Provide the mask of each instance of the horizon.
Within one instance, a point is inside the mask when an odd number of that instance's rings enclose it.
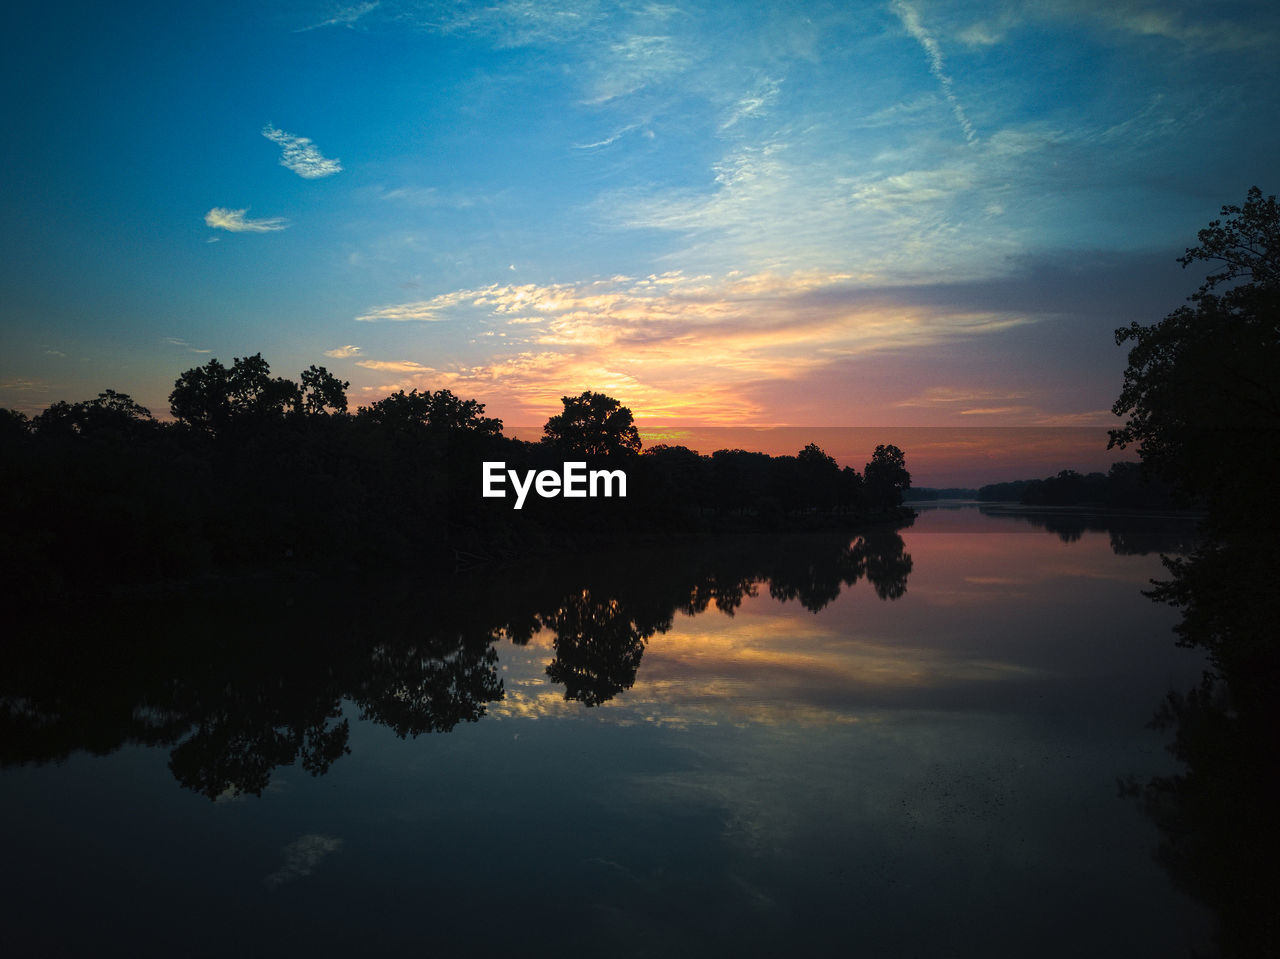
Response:
[[[1057,470],[1127,458],[1104,447],[1126,360],[1112,333],[1133,321],[1149,325],[1183,303],[1203,276],[1175,263],[1201,227],[1256,184],[1270,194],[1280,131],[1256,121],[1280,102],[1280,12],[1247,2],[1224,9],[1075,0],[1028,9],[924,0],[830,5],[603,3],[585,0],[539,5],[374,0],[351,4],[31,7],[15,11],[3,75],[13,109],[0,276],[0,406],[28,413],[118,389],[163,418],[175,376],[210,359],[264,354],[276,375],[294,377],[313,362],[349,382],[353,407],[403,389],[450,390],[507,423],[545,422],[566,394],[602,391],[632,409],[642,434],[672,428],[911,429],[1028,429],[1059,440]],[[1052,458],[1036,442],[1019,464],[975,447],[972,468],[918,451],[916,470],[938,487],[984,462],[1003,478],[1028,478]],[[1097,431],[1098,456],[1076,449],[1067,427]]]

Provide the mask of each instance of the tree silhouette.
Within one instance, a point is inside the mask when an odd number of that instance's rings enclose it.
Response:
[[[634,425],[632,411],[617,400],[604,394],[585,391],[578,397],[562,396],[563,412],[550,418],[544,427],[544,439],[567,455],[590,457],[610,457],[634,455],[641,450],[641,441]]]
[[[638,623],[624,604],[613,598],[596,597],[587,589],[567,597],[558,609],[543,620],[556,632],[556,657],[545,669],[551,681],[565,685],[565,698],[582,702],[585,706],[598,706],[633,686],[646,644],[654,630]]]
[[[359,410],[359,416],[379,426],[395,430],[410,431],[428,428],[439,434],[470,434],[496,436],[502,433],[502,420],[483,416],[485,405],[473,400],[462,400],[448,390],[419,392],[415,389],[407,393],[402,390]]]
[[[155,425],[149,410],[136,403],[129,395],[107,389],[94,400],[72,404],[62,401],[53,404],[35,417],[31,425],[39,433],[52,436],[87,435],[110,431],[128,436]]]
[[[1203,260],[1221,265],[1183,305],[1154,326],[1131,325],[1116,331],[1116,344],[1132,343],[1122,389],[1112,412],[1128,418],[1122,427],[1111,431],[1109,448],[1137,444],[1144,469],[1173,485],[1184,497],[1208,502],[1214,523],[1247,524],[1250,507],[1246,493],[1273,484],[1280,472],[1280,389],[1275,372],[1280,368],[1280,213],[1274,196],[1265,199],[1255,186],[1242,206],[1223,206],[1224,220],[1215,220],[1199,233],[1200,246],[1189,248],[1179,262],[1186,266]]]
[[[295,382],[278,377],[272,379],[268,362],[259,353],[245,358],[235,358],[232,367],[228,369],[215,358],[204,365],[184,372],[176,382],[169,398],[172,415],[180,422],[210,433],[219,433],[233,423],[256,423],[283,418],[286,413],[300,409],[303,403],[302,391]],[[313,367],[312,384],[336,396],[332,386],[327,381],[327,373]]]
[[[911,477],[905,466],[905,456],[902,450],[892,445],[877,445],[871,460],[866,464],[863,475],[866,495],[873,508],[886,509],[902,506],[904,492],[910,487]]]
[[[1280,270],[1280,207],[1254,186],[1242,206],[1223,206],[1222,217],[1198,232],[1199,243],[1178,260],[1185,267],[1201,261],[1218,265],[1186,304],[1149,328],[1134,323],[1116,332],[1116,343],[1132,342],[1123,387],[1112,411],[1128,420],[1110,435],[1112,447],[1137,443],[1143,467],[1207,508],[1201,541],[1190,557],[1164,560],[1172,576],[1147,594],[1182,610],[1178,642],[1205,651],[1211,665],[1198,689],[1170,696],[1155,725],[1176,730],[1171,751],[1186,765],[1182,771],[1123,789],[1138,796],[1161,833],[1160,860],[1176,884],[1214,910],[1218,949],[1227,957],[1275,955],[1280,947],[1280,926],[1274,906],[1280,886],[1280,837],[1274,810],[1280,783],[1275,748],[1280,739],[1280,652],[1275,547],[1280,515],[1273,498],[1280,472]]]
[[[339,380],[323,367],[312,365],[300,375],[302,391],[302,410],[309,414],[326,414],[330,408],[336,413],[345,414],[348,408],[346,389],[350,386],[349,382]]]

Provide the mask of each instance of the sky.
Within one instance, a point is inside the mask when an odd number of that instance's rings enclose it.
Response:
[[[367,405],[398,389],[449,389],[512,426],[537,426],[561,408],[560,397],[591,389],[620,398],[641,425],[1097,429],[1103,444],[1126,361],[1113,329],[1158,320],[1193,292],[1202,278],[1175,261],[1223,204],[1242,202],[1250,185],[1275,193],[1280,149],[1280,9],[1263,2],[1204,4],[1126,0],[807,2],[346,2],[80,4],[54,2],[14,7],[0,46],[4,188],[0,193],[0,405],[34,414],[57,400],[80,401],[114,388],[165,418],[174,379],[190,367],[262,353],[275,374],[294,377],[314,363],[349,381],[352,405]]]

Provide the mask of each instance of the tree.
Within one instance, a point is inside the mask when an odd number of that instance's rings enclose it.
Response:
[[[297,410],[302,406],[301,390],[293,381],[278,377],[272,379],[268,362],[259,353],[243,359],[236,358],[228,378],[229,397],[232,414],[238,418],[250,417],[271,419],[280,418],[289,412]]]
[[[474,400],[462,400],[447,390],[419,392],[415,389],[407,393],[402,390],[359,410],[360,416],[379,426],[405,431],[426,428],[450,434],[459,433],[497,436],[502,432],[502,420],[483,416],[485,405]]]
[[[821,508],[832,508],[839,500],[841,476],[839,467],[835,460],[815,443],[808,443],[796,456],[798,479],[803,489],[797,491],[799,500],[803,505]]]
[[[221,431],[233,422],[282,418],[288,413],[302,409],[303,393],[295,382],[279,377],[272,379],[268,362],[259,353],[248,358],[235,358],[230,370],[214,358],[204,365],[184,372],[178,379],[170,396],[171,412],[177,421],[214,433]]]
[[[229,418],[228,380],[229,372],[216,358],[212,358],[203,366],[190,369],[180,375],[169,397],[171,414],[180,422],[206,431],[213,432],[224,426]]]
[[[31,425],[25,413],[0,407],[0,450],[11,444],[16,444],[29,435]]]
[[[567,454],[594,457],[627,456],[639,453],[642,443],[634,425],[632,412],[617,400],[604,394],[585,391],[578,397],[562,396],[563,412],[550,418],[544,427],[544,441],[552,443]]]
[[[94,400],[72,404],[62,401],[53,404],[34,418],[32,425],[37,433],[48,435],[87,435],[109,430],[122,435],[133,435],[139,430],[155,426],[150,411],[137,403],[129,395],[107,389]]]
[[[1185,267],[1201,260],[1221,265],[1183,305],[1152,327],[1133,323],[1116,331],[1116,344],[1132,343],[1121,392],[1112,412],[1127,419],[1123,427],[1110,431],[1109,448],[1138,444],[1140,458],[1147,472],[1173,485],[1183,497],[1205,501],[1218,522],[1246,506],[1250,494],[1268,492],[1275,484],[1280,453],[1280,393],[1275,372],[1280,369],[1280,213],[1274,196],[1264,199],[1258,187],[1251,188],[1243,206],[1223,206],[1222,217],[1199,232],[1200,246],[1189,248],[1179,262]]]
[[[312,365],[301,374],[302,400],[302,409],[305,413],[313,415],[325,414],[329,408],[339,414],[346,414],[348,406],[345,390],[351,385],[346,381],[340,381],[323,367]]]
[[[878,445],[864,470],[864,487],[870,506],[874,509],[896,508],[902,504],[904,492],[911,486],[911,477],[905,466],[905,454],[894,445]]]

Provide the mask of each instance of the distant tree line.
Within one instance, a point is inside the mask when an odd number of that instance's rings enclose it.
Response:
[[[677,445],[642,449],[631,411],[611,396],[590,392],[563,398],[563,411],[546,422],[540,443],[503,436],[501,421],[484,415],[484,404],[443,391],[401,391],[350,412],[344,382],[322,367],[310,366],[296,381],[274,376],[260,353],[225,365],[215,359],[180,375],[169,398],[173,422],[160,422],[128,395],[107,390],[91,401],[56,403],[34,417],[0,409],[0,550],[8,581],[52,593],[86,584],[145,581],[278,565],[368,567],[422,563],[485,562],[535,551],[730,530],[780,530],[899,520],[911,514],[901,506],[911,480],[901,449],[878,446],[863,472],[843,467],[812,443],[792,457],[725,449],[706,456]],[[559,470],[567,459],[627,472],[627,499],[528,499],[517,513],[510,500],[482,497],[481,463],[501,460],[509,470]]]
[[[1019,502],[1025,505],[1046,506],[1088,506],[1105,508],[1170,509],[1195,505],[1190,501],[1176,497],[1173,486],[1144,474],[1141,464],[1132,462],[1115,462],[1107,473],[1095,472],[1084,474],[1069,469],[1063,470],[1053,477],[988,484],[978,489],[976,499],[985,502]]]

